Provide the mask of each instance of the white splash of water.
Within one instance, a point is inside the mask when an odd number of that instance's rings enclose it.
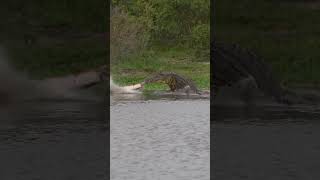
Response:
[[[27,74],[22,73],[18,71],[10,64],[9,59],[4,48],[0,46],[0,105],[10,103],[16,100],[21,101],[28,99],[43,98],[67,98],[82,97],[84,93],[80,93],[78,87],[84,84],[94,81],[98,79],[97,73],[93,72],[88,72],[77,76],[71,75],[62,77],[43,79],[45,80],[33,80],[29,78]]]
[[[14,99],[19,99],[23,97],[29,97],[33,95],[38,93],[34,87],[34,81],[28,79],[26,75],[17,71],[12,67],[8,61],[8,58],[5,51],[1,46],[0,49],[0,98],[2,99],[6,99],[10,101]],[[4,103],[6,102],[1,102]]]
[[[141,85],[137,84],[139,85],[127,86],[122,86],[122,87],[114,83],[114,82],[111,76],[110,77],[110,92],[116,94],[134,94],[141,93],[135,89],[137,89],[141,87]]]
[[[5,50],[0,44],[0,128],[7,122],[11,122],[11,120],[17,120],[24,119],[24,116],[30,112],[37,111],[39,107],[37,104],[37,99],[46,99],[50,100],[63,99],[75,99],[96,100],[102,97],[97,96],[89,91],[82,91],[78,87],[96,80],[99,77],[93,72],[84,73],[78,76],[68,76],[55,78],[51,78],[43,80],[33,80],[25,73],[20,72],[12,66]]]

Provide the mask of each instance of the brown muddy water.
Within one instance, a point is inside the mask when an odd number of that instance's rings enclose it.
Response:
[[[150,96],[146,96],[139,94],[127,94],[120,97],[113,96],[111,100],[111,105],[110,109],[111,115],[110,133],[111,143],[111,151],[110,155],[111,159],[111,180],[125,180],[123,179],[138,180],[163,179],[170,180],[210,180],[210,103],[209,99],[190,99],[183,96],[170,96],[172,97],[158,95]]]
[[[212,170],[212,178],[219,180],[236,180],[240,179],[261,180],[309,180],[320,179],[320,174],[318,168],[320,165],[320,105],[304,105],[286,106],[277,104],[265,99],[258,99],[255,103],[247,105],[230,95],[229,96],[219,97],[217,101],[212,103],[213,109],[211,132],[211,148],[213,157],[211,162]]]

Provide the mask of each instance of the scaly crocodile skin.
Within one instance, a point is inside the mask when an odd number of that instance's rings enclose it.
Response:
[[[196,93],[200,94],[200,92],[193,82],[191,80],[181,76],[173,72],[161,72],[151,77],[146,79],[143,83],[144,84],[152,83],[157,82],[161,82],[166,83],[169,87],[171,91],[184,90],[189,92],[190,90]]]

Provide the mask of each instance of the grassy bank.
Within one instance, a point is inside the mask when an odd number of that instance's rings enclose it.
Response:
[[[146,78],[153,74],[158,72],[171,71],[185,76],[193,80],[200,89],[210,89],[210,65],[207,60],[207,62],[199,62],[190,49],[180,48],[155,48],[152,50],[148,50],[138,55],[125,58],[121,59],[118,63],[111,66],[111,73],[115,81],[121,85],[128,85],[137,83],[141,82]],[[154,83],[156,84],[151,84],[144,87],[148,90],[163,89],[167,89],[167,86],[159,83]]]
[[[263,57],[268,62],[272,64],[275,72],[282,80],[284,84],[291,85],[301,85],[306,84],[315,86],[319,86],[320,80],[320,55],[319,51],[320,43],[320,24],[318,22],[320,15],[320,7],[318,2],[311,2],[307,3],[303,1],[297,2],[265,0],[251,0],[239,1],[225,0],[223,1],[216,1],[216,27],[215,25],[216,36],[218,40],[232,43],[236,43],[253,50]]]

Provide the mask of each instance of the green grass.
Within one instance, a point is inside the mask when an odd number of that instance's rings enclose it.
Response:
[[[283,82],[289,85],[298,84],[312,84],[318,86],[320,82],[320,60],[319,62],[320,54],[319,50],[320,42],[320,23],[317,23],[320,17],[320,9],[311,9],[303,4],[299,4],[282,1],[262,0],[246,0],[242,1],[224,0],[215,2],[216,10],[216,17],[215,28],[217,40],[232,43],[237,43],[244,47],[254,50],[256,52],[272,65],[276,74],[281,78]]]
[[[111,73],[113,76],[114,81],[121,85],[128,85],[142,82],[146,78],[155,73],[168,71],[175,72],[182,75],[187,77],[193,80],[200,89],[210,89],[210,63],[199,62],[192,54],[190,50],[182,48],[155,48],[155,49],[146,51],[138,55],[125,58],[118,61],[117,64],[111,65]],[[153,83],[155,84],[146,85],[145,88],[146,90],[150,90],[169,89],[166,85],[159,83]]]

